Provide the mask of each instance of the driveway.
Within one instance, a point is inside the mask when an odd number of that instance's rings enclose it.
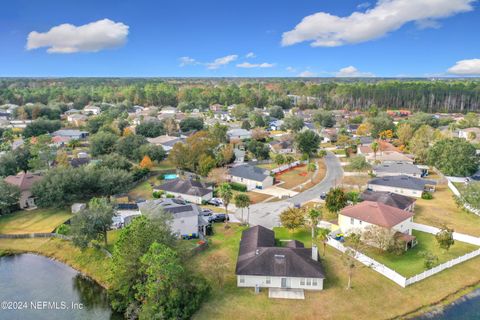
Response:
[[[255,189],[255,192],[272,196],[279,198],[284,197],[290,197],[294,196],[298,194],[298,192],[290,190],[276,186],[272,186],[264,189]]]
[[[255,204],[250,207],[250,219],[249,221],[251,225],[261,225],[270,229],[276,226],[280,226],[279,214],[284,210],[296,204],[300,205],[309,201],[318,199],[323,192],[328,192],[333,187],[340,184],[343,175],[343,171],[339,160],[333,153],[329,152],[325,158],[325,162],[327,170],[325,178],[320,183],[309,189],[294,196],[289,199],[285,200],[268,203],[261,203]],[[237,209],[236,214],[237,218],[241,216],[241,212]]]

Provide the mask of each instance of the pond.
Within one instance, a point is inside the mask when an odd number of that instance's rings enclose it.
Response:
[[[64,264],[44,257],[32,254],[15,255],[0,257],[0,300],[2,304],[0,308],[0,319],[18,320],[43,319],[55,320],[60,319],[80,320],[87,319],[123,319],[120,315],[113,313],[109,305],[105,290],[92,280],[85,277],[75,270]]]
[[[429,313],[420,317],[416,318],[416,320],[476,320],[480,319],[480,289],[479,289],[459,299],[450,305],[444,308],[441,312],[435,313],[436,312]]]

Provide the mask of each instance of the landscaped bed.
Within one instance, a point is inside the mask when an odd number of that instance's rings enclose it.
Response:
[[[457,241],[455,243],[447,252],[439,247],[434,235],[418,231],[413,231],[413,235],[417,237],[418,244],[414,248],[410,249],[400,256],[394,254],[383,252],[377,249],[371,247],[364,250],[365,254],[406,277],[411,277],[426,270],[424,266],[424,259],[418,254],[423,251],[430,252],[437,256],[439,260],[438,263],[441,264],[448,261],[478,249],[478,247],[473,245]]]
[[[38,209],[30,211],[19,211],[11,214],[0,216],[0,234],[15,234],[38,233],[47,233],[52,232],[60,225],[69,219],[72,215],[67,211],[63,209],[50,209]]]
[[[326,271],[325,291],[307,292],[305,300],[268,299],[268,290],[262,290],[260,294],[255,294],[253,288],[237,288],[234,272],[241,232],[244,228],[230,223],[231,228],[225,230],[222,224],[217,224],[215,228],[215,234],[211,239],[211,245],[209,249],[196,255],[192,261],[192,266],[212,280],[215,276],[211,271],[211,255],[221,254],[229,258],[228,270],[223,287],[214,286],[208,300],[192,319],[224,319],[233,317],[237,319],[340,319],[344,320],[383,319],[394,318],[425,306],[437,303],[447,296],[479,282],[480,278],[478,271],[480,256],[406,288],[401,287],[374,271],[366,267],[357,268],[354,272],[352,281],[353,289],[346,291],[347,279],[347,271],[342,261],[341,254],[337,250],[327,246],[326,256],[321,258]]]

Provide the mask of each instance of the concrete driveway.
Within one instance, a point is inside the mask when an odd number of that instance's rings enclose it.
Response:
[[[333,153],[329,152],[325,158],[325,162],[327,170],[325,178],[317,185],[286,200],[267,203],[261,203],[255,204],[250,207],[250,225],[261,225],[270,229],[276,226],[281,226],[279,216],[282,211],[296,204],[300,205],[309,201],[318,199],[323,192],[328,192],[333,187],[340,184],[343,175],[343,171],[339,160]],[[240,217],[241,213],[238,209],[235,216]]]
[[[294,196],[298,194],[298,192],[290,190],[276,186],[272,186],[265,189],[255,189],[255,192],[258,193],[269,195],[279,198],[286,197],[290,197]]]

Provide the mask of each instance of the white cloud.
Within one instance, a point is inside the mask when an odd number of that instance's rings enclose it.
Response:
[[[375,75],[374,74],[366,72],[360,72],[356,67],[352,66],[347,66],[349,67],[341,68],[335,75],[338,77],[372,77]]]
[[[315,47],[333,47],[347,44],[364,42],[381,37],[400,28],[405,24],[411,22],[419,22],[424,27],[436,20],[464,12],[472,11],[474,0],[378,0],[376,6],[364,12],[353,12],[350,16],[344,17],[335,16],[325,12],[319,12],[306,17],[292,30],[282,34],[282,45],[286,46],[308,41],[312,41],[311,45]]]
[[[274,67],[274,64],[270,63],[265,63],[267,62],[261,63],[253,63],[253,64],[248,62],[245,62],[235,65],[240,68],[269,68]]]
[[[296,72],[297,71],[294,67],[288,66],[286,69],[286,71],[291,72]]]
[[[480,59],[471,59],[467,60],[463,60],[456,62],[456,64],[450,68],[448,70],[449,73],[457,75],[480,75]]]
[[[255,58],[256,56],[254,52],[250,52],[246,54],[245,57],[246,58]]]
[[[357,5],[357,9],[365,9],[371,6],[371,3],[369,2],[362,2],[364,3],[359,3],[361,4]]]
[[[221,57],[216,59],[212,62],[206,63],[207,69],[213,70],[216,69],[220,68],[221,66],[229,64],[231,62],[235,61],[238,57],[238,55],[229,55],[227,56]]]
[[[194,59],[190,57],[186,56],[179,58],[181,68],[182,67],[189,65],[197,64],[197,61]]]
[[[113,48],[121,46],[125,44],[130,27],[120,22],[115,22],[108,19],[105,19],[79,26],[68,24],[63,24],[53,27],[47,32],[42,33],[35,31],[30,32],[28,36],[26,48],[30,50],[47,47],[47,53],[64,53],[87,52],[96,52],[105,49]]]
[[[316,75],[316,73],[306,70],[307,71],[304,71],[298,74],[297,76],[300,77],[315,77]]]

